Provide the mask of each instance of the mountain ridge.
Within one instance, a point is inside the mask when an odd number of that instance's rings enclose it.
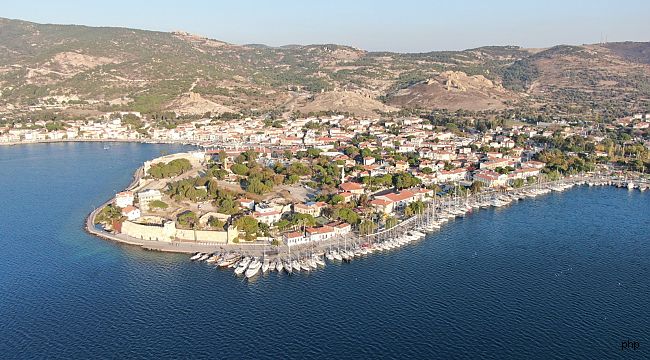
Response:
[[[374,52],[338,44],[288,45],[276,47],[259,44],[238,45],[181,31],[165,32],[114,27],[94,27],[79,25],[40,24],[19,20],[0,18],[0,112],[13,112],[26,107],[56,108],[60,107],[99,111],[129,110],[150,113],[175,110],[179,103],[183,103],[183,113],[201,115],[202,110],[248,112],[252,109],[288,113],[293,111],[350,113],[359,116],[376,116],[389,110],[428,111],[439,109],[497,112],[513,108],[569,114],[579,113],[605,115],[648,108],[650,96],[650,42],[629,42],[577,45],[559,45],[542,49],[527,49],[517,46],[486,46],[459,51],[435,51],[423,53]],[[191,103],[203,104],[193,109]],[[200,101],[182,101],[189,98]]]

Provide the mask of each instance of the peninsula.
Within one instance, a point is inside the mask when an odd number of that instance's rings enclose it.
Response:
[[[313,270],[324,258],[347,260],[373,252],[391,249],[421,238],[428,232],[437,230],[445,221],[483,207],[501,207],[515,201],[580,184],[600,185],[607,184],[645,191],[649,187],[646,162],[631,159],[647,159],[648,149],[643,144],[611,147],[615,141],[612,137],[580,136],[581,132],[594,133],[598,129],[584,123],[513,123],[491,124],[483,129],[471,126],[448,128],[419,117],[359,120],[343,116],[323,116],[292,120],[281,126],[265,126],[263,119],[248,119],[215,125],[208,119],[194,121],[181,128],[194,133],[197,128],[220,139],[201,141],[197,150],[163,156],[146,162],[137,170],[132,184],[90,215],[87,221],[87,231],[102,237],[160,251],[194,253],[193,258],[236,268],[248,268],[259,258],[260,270],[285,268],[289,271]],[[625,133],[646,118],[644,114],[617,121],[616,131]]]

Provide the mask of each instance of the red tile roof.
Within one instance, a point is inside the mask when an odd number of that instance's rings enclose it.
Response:
[[[348,182],[344,183],[341,183],[339,187],[343,190],[345,191],[362,190],[363,190],[363,186],[361,184],[353,182]]]

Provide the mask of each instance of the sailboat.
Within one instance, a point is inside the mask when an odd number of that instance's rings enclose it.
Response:
[[[261,266],[262,273],[264,273],[268,272],[270,266],[270,262],[269,259],[266,258],[265,253],[265,245],[267,244],[264,244],[263,257],[264,261],[263,259],[262,268]]]
[[[290,260],[286,260],[285,262],[284,260],[283,266],[284,270],[289,274],[292,274],[293,270],[292,264]]]

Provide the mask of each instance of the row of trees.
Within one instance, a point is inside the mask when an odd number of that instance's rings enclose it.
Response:
[[[180,175],[185,172],[192,168],[190,161],[186,159],[176,159],[166,163],[159,163],[153,164],[150,168],[148,172],[149,176],[156,179],[168,178]]]
[[[235,194],[232,192],[219,186],[215,179],[208,176],[186,179],[175,182],[169,183],[167,189],[167,194],[172,198],[180,201],[184,200],[197,201],[212,201],[217,208],[219,212],[226,214],[234,214],[239,212],[239,206],[235,198]]]

